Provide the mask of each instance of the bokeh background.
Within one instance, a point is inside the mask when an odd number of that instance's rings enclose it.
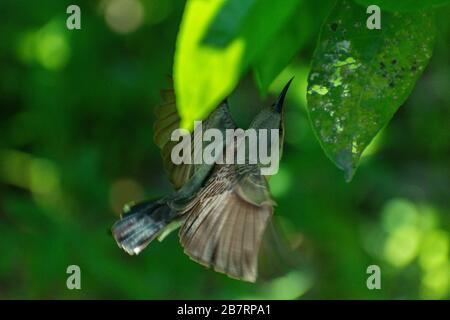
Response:
[[[272,85],[271,96],[261,100],[250,73],[230,97],[232,112],[239,125],[245,127],[263,104],[268,104],[291,74],[297,75],[287,101],[286,145],[279,174],[271,179],[270,186],[277,204],[276,218],[303,256],[302,266],[283,277],[255,284],[240,282],[206,269],[184,256],[175,233],[160,243],[156,241],[138,257],[130,257],[118,248],[108,231],[126,202],[161,196],[172,190],[164,174],[157,147],[152,140],[153,107],[160,103],[159,90],[170,85],[176,37],[185,2],[180,0],[27,1],[19,0],[1,0],[0,5],[0,134],[0,298],[51,299],[166,299],[222,298],[311,299],[449,299],[450,282],[449,241],[450,219],[450,83],[448,10],[439,11],[439,33],[434,56],[409,99],[369,147],[352,182],[346,183],[341,172],[327,159],[314,136],[306,115],[306,79],[319,28],[331,1],[320,1],[305,14],[304,44],[300,52]],[[65,26],[68,4],[80,5],[82,30],[69,31]],[[382,276],[382,290],[371,290],[366,288],[367,266],[380,265]],[[66,268],[73,263],[81,267],[81,290],[68,290]]]

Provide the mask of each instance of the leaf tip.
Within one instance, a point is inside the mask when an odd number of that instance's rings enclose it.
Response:
[[[351,169],[344,170],[344,176],[345,182],[350,183],[352,180],[354,176],[355,171],[353,167],[349,168]]]
[[[193,123],[192,119],[188,118],[182,118],[180,124],[180,128],[185,129],[191,132],[193,128]]]
[[[346,149],[338,153],[335,158],[335,162],[338,168],[344,171],[344,176],[347,183],[351,181],[354,175],[355,171],[355,169],[353,165],[353,155],[351,151],[352,150]]]

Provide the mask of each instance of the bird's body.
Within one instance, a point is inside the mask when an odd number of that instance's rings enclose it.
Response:
[[[175,190],[172,194],[155,201],[149,201],[130,207],[121,219],[112,228],[112,232],[119,246],[130,254],[137,254],[175,220],[182,225],[179,233],[180,241],[186,254],[195,261],[235,278],[252,282],[256,281],[258,270],[258,256],[264,232],[273,212],[274,203],[271,198],[266,178],[261,175],[261,163],[251,164],[185,164],[175,165],[169,157],[174,144],[170,139],[171,132],[179,126],[179,118],[176,111],[174,95],[166,91],[164,97],[167,103],[158,110],[155,128],[155,141],[161,149],[164,165]],[[276,103],[260,112],[253,121],[251,127],[257,129],[280,129],[280,135],[283,139],[283,126],[282,107],[285,95],[289,86],[290,81],[285,87]],[[204,128],[217,128],[223,133],[228,129],[236,128],[228,109],[227,102],[222,102],[208,117],[204,122]],[[232,144],[223,146],[223,153],[229,148],[235,149],[243,146]],[[202,139],[192,134],[192,139]]]

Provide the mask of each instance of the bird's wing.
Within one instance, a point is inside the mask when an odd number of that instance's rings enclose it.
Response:
[[[156,120],[154,124],[154,141],[161,150],[161,154],[163,161],[163,165],[168,175],[170,181],[176,190],[182,187],[189,179],[198,168],[198,165],[184,163],[177,165],[172,162],[171,157],[172,148],[179,143],[178,141],[171,141],[171,133],[180,126],[180,117],[177,111],[176,100],[175,94],[173,89],[167,89],[161,91],[163,103],[156,108]],[[234,128],[236,127],[228,111],[227,101],[223,101],[203,122],[203,130],[216,127],[225,127]],[[202,144],[202,137],[199,130],[197,134],[191,133],[191,159],[194,159],[194,141],[196,140]],[[220,117],[212,117],[211,114],[215,112],[220,114]],[[188,140],[183,140],[187,142]]]
[[[260,175],[259,168],[247,165],[247,172],[243,172],[237,166],[229,165],[218,165],[206,184],[200,191],[198,195],[186,208],[186,219],[180,231],[180,241],[184,248],[185,253],[197,262],[208,267],[213,267],[216,271],[224,273],[231,277],[247,281],[253,282],[257,279],[258,259],[258,254],[265,228],[273,212],[273,204],[268,189],[266,180]]]
[[[168,175],[170,181],[173,185],[175,189],[179,189],[191,176],[193,173],[193,166],[188,164],[175,165],[171,160],[171,153],[172,149],[178,142],[171,141],[171,134],[175,129],[179,128],[180,118],[177,111],[175,95],[172,89],[161,90],[161,96],[164,102],[155,109],[156,119],[154,126],[154,140],[156,144],[161,150],[161,154],[164,168]]]

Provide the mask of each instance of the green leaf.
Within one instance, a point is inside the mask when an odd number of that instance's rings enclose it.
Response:
[[[228,44],[237,34],[243,23],[255,6],[258,0],[227,0],[221,9],[215,17],[208,30],[204,39],[204,43],[222,47]]]
[[[270,85],[280,73],[290,62],[297,52],[303,48],[316,33],[320,28],[322,22],[326,17],[331,9],[335,1],[329,0],[319,2],[302,1],[287,23],[279,30],[274,38],[275,46],[271,42],[268,46],[256,59],[254,63],[254,76],[261,94],[265,96]]]
[[[181,126],[188,129],[193,128],[193,121],[202,119],[225,97],[233,90],[242,75],[259,52],[266,47],[276,33],[288,19],[299,0],[285,0],[281,6],[278,2],[259,0],[244,21],[235,37],[224,47],[211,46],[210,44],[205,44],[204,37],[211,23],[220,10],[226,10],[223,0],[219,1],[189,0],[186,5],[177,41],[174,66],[174,76],[178,107],[181,118]]]
[[[370,30],[366,28],[366,20],[365,9],[349,1],[342,0],[338,2],[323,26],[319,40],[315,51],[309,76],[307,98],[309,115],[313,129],[328,157],[341,169],[345,171],[347,181],[351,179],[363,151],[375,136],[389,121],[397,109],[404,103],[431,57],[435,35],[434,20],[431,14],[426,12],[404,14],[398,13],[383,13],[382,30]]]
[[[408,12],[417,11],[430,8],[434,8],[450,4],[450,0],[390,0],[354,0],[358,3],[367,6],[374,5],[378,5],[382,11],[385,10],[389,11]]]

